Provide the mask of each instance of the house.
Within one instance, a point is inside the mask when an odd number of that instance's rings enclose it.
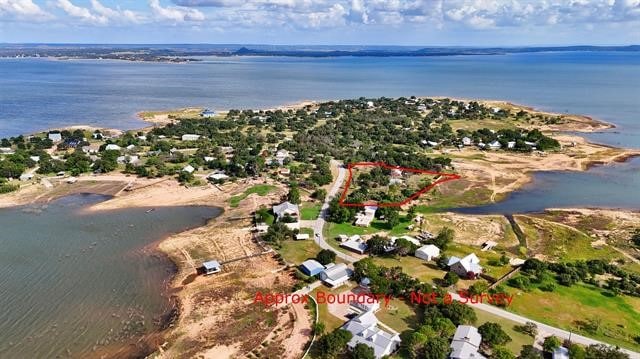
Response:
[[[555,348],[552,353],[552,359],[568,359],[570,358],[569,354],[569,350],[565,347],[561,346],[556,348]]]
[[[135,155],[128,155],[126,156],[121,156],[117,157],[117,162],[123,164],[128,163],[135,164],[139,162],[140,162],[139,156]]]
[[[105,151],[120,151],[121,149],[121,147],[115,144],[107,144],[105,148]]]
[[[229,176],[223,173],[215,172],[208,174],[207,178],[213,180],[223,180],[229,178]]]
[[[462,140],[462,142],[464,146],[468,146],[472,145],[472,139],[468,137],[463,137]]]
[[[373,206],[365,206],[363,211],[362,211],[357,214],[356,213],[356,218],[355,225],[357,226],[368,227],[375,217],[375,212],[376,214],[377,207]]]
[[[280,174],[286,176],[290,175],[291,172],[289,168],[283,168],[281,169],[280,170]]]
[[[30,156],[29,158],[33,161],[37,163],[38,162],[40,161],[40,156]]]
[[[426,141],[426,144],[430,147],[435,147],[439,145],[439,143],[438,142],[430,141]]]
[[[201,116],[205,118],[210,118],[215,116],[216,115],[215,111],[207,108],[206,108],[201,112]]]
[[[49,133],[47,138],[54,142],[58,142],[62,141],[62,138],[61,133]]]
[[[358,237],[358,239],[354,239],[350,238],[350,239],[344,242],[340,243],[340,246],[347,249],[357,253],[360,254],[364,254],[368,248],[367,244]]]
[[[285,218],[291,218],[291,220],[288,219],[285,223],[286,226],[291,229],[299,229],[299,209],[298,205],[293,204],[287,201],[279,205],[273,206],[273,211],[276,216],[276,218],[279,222]]]
[[[215,160],[215,157],[209,156],[204,156],[203,158],[205,162],[210,162]]]
[[[300,233],[296,235],[296,240],[308,240],[310,237],[308,233]]]
[[[372,101],[368,101],[367,103],[367,107],[369,108],[373,108],[375,106],[373,102]]]
[[[269,225],[268,225],[265,223],[258,223],[255,228],[255,230],[259,233],[265,233],[268,231]]]
[[[34,175],[33,173],[25,173],[21,175],[20,174],[19,180],[22,181],[28,181],[33,179]]]
[[[141,136],[137,136],[137,139],[141,141],[145,141],[147,140],[147,136],[143,135],[139,135]]]
[[[477,278],[480,273],[482,273],[482,268],[479,264],[479,259],[473,252],[461,259],[454,256],[449,258],[447,265],[449,269],[457,274],[462,278],[474,279]]]
[[[84,146],[81,148],[82,152],[90,154],[93,154],[98,153],[99,149],[99,145],[95,144],[96,145],[92,145]]]
[[[421,104],[417,106],[417,110],[420,111],[425,112],[423,111],[427,111],[427,106],[423,104]]]
[[[280,165],[283,165],[285,160],[290,156],[288,151],[286,150],[280,150],[276,153],[275,157],[277,161]]]
[[[485,357],[478,352],[478,349],[482,340],[481,336],[478,332],[477,328],[467,325],[459,325],[457,328],[450,345],[451,351],[449,358],[454,359],[485,359]]]
[[[196,141],[201,137],[200,135],[192,134],[183,134],[181,138],[182,141]]]
[[[401,340],[398,334],[384,330],[378,327],[378,320],[372,311],[366,311],[347,322],[342,328],[348,331],[352,334],[352,338],[347,344],[349,348],[353,349],[359,344],[364,344],[372,348],[376,358],[381,358],[389,355],[396,351],[400,344]]]
[[[507,148],[510,149],[514,149],[516,144],[516,142],[514,141],[509,141],[507,144]]]
[[[310,259],[305,261],[300,265],[300,270],[305,274],[309,276],[314,276],[319,274],[326,268],[321,264],[314,259]]]
[[[497,150],[501,148],[501,144],[497,140],[492,142],[488,145],[490,149],[495,150]]]
[[[8,147],[1,147],[0,150],[0,154],[3,154],[10,155],[15,153],[12,148]]]
[[[482,249],[480,250],[485,251],[490,250],[494,248],[494,247],[498,245],[498,243],[494,241],[489,241],[491,240],[484,242],[481,246]]]
[[[431,244],[420,247],[416,250],[415,255],[418,258],[428,261],[430,261],[440,256],[440,249],[436,246],[432,244]]]
[[[319,277],[324,283],[330,287],[337,287],[347,282],[353,273],[353,271],[347,267],[347,265],[343,263],[338,263],[340,264],[327,265],[324,270],[320,272]]]
[[[129,150],[129,151],[134,149],[135,147],[135,145],[131,144],[125,147],[127,148],[125,149]]]
[[[221,266],[219,262],[215,260],[211,260],[203,263],[204,273],[206,275],[217,273],[221,271]]]
[[[192,173],[196,170],[195,169],[193,166],[189,165],[185,166],[182,170],[183,172]]]

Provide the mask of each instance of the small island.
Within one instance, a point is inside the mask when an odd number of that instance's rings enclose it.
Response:
[[[129,352],[159,358],[204,356],[218,358],[237,356],[299,358],[306,352],[313,358],[342,355],[348,348],[370,358],[394,352],[400,357],[414,357],[424,352],[447,353],[454,348],[458,331],[470,330],[486,339],[476,350],[490,356],[506,351],[517,355],[544,339],[544,350],[552,351],[568,332],[574,333],[569,351],[624,358],[624,350],[640,351],[640,211],[604,209],[551,209],[538,213],[466,215],[451,210],[498,202],[530,181],[532,173],[540,171],[584,171],[594,165],[624,161],[640,152],[590,143],[576,133],[605,130],[613,126],[585,116],[547,113],[508,102],[416,97],[364,98],[302,104],[268,110],[236,109],[220,112],[200,107],[139,113],[151,126],[136,131],[75,127],[0,140],[0,207],[47,201],[74,193],[112,194],[113,199],[94,205],[91,212],[118,208],[205,205],[223,207],[225,212],[207,225],[168,237],[157,245],[179,268],[170,286],[178,303],[171,324],[150,335],[123,342]],[[410,300],[412,292],[436,296],[485,294],[510,301],[463,305],[465,297],[448,304],[428,305]],[[322,303],[321,296],[363,292],[382,293],[390,299],[373,306]],[[309,302],[269,307],[255,301],[257,293],[294,293],[315,298]],[[354,341],[359,323],[367,323],[391,338],[388,345],[378,347]],[[385,163],[354,171],[347,183],[349,163]],[[456,179],[428,187],[438,180],[438,173],[455,175]],[[365,203],[361,208],[340,205],[341,193],[348,203]],[[407,202],[403,201],[427,186],[430,190]],[[406,168],[435,172],[427,176]],[[400,206],[387,206],[383,203],[404,203]],[[597,345],[587,337],[608,345]]]

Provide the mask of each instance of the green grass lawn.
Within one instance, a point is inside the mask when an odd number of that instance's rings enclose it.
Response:
[[[386,308],[383,302],[381,302],[381,306],[378,312],[375,313],[376,317],[383,323],[398,332],[401,333],[407,330],[415,329],[420,325],[418,316],[414,308],[406,302],[395,298],[390,301],[388,306]]]
[[[301,206],[300,213],[300,215],[302,220],[313,220],[317,219],[320,212],[321,207],[321,203],[306,203]]]
[[[475,247],[458,243],[451,243],[446,251],[446,256],[456,256],[461,258],[471,253],[475,253],[480,260],[480,264],[483,268],[483,272],[497,279],[506,274],[513,268],[510,265],[498,266],[493,266],[488,263],[491,260],[498,260],[502,255],[493,251],[481,251],[479,247]]]
[[[241,194],[231,197],[229,201],[231,207],[237,207],[240,201],[244,199],[251,194],[255,193],[260,196],[264,196],[277,188],[272,185],[262,184],[260,185],[256,185],[247,189]]]
[[[425,283],[434,284],[433,279],[438,279],[443,278],[446,272],[437,268],[434,262],[427,262],[419,258],[407,256],[408,257],[374,257],[374,263],[381,266],[390,268],[398,266],[402,267],[403,272]]]
[[[478,319],[475,325],[477,327],[487,322],[491,322],[499,324],[505,332],[513,340],[505,345],[513,354],[519,354],[523,345],[532,345],[534,341],[534,338],[516,331],[513,329],[518,323],[499,317],[487,312],[479,310],[474,308]]]
[[[370,227],[361,227],[355,226],[350,223],[335,223],[327,222],[325,226],[324,232],[324,236],[330,239],[334,239],[338,237],[338,235],[343,234],[350,236],[356,234],[361,235],[368,234],[372,234],[379,231],[375,229]]]
[[[298,265],[310,258],[315,258],[318,253],[321,249],[314,241],[310,239],[311,240],[287,241],[283,241],[280,247],[277,251],[281,254],[284,260],[288,263]]]
[[[585,335],[605,342],[634,350],[640,350],[640,343],[634,342],[634,337],[640,333],[640,298],[625,296],[610,296],[601,289],[587,284],[576,284],[570,287],[558,285],[553,292],[543,292],[537,289],[528,292],[524,292],[508,287],[509,292],[516,294],[508,310],[541,322]],[[580,327],[589,320],[594,320],[599,322],[598,330],[589,333]]]

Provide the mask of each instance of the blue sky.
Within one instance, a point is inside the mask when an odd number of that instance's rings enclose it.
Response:
[[[314,0],[14,0],[0,0],[0,42],[147,43],[214,43],[285,44],[417,45],[505,46],[532,45],[607,44],[616,45],[640,43],[640,0],[350,0],[336,1]]]

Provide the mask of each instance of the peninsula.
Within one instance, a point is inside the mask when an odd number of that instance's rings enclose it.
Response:
[[[464,215],[450,209],[498,202],[530,181],[532,173],[540,171],[586,171],[590,166],[618,162],[640,155],[640,151],[592,144],[576,133],[606,130],[613,126],[585,116],[547,113],[507,102],[413,97],[399,98],[363,98],[302,104],[270,110],[234,109],[223,112],[194,108],[139,113],[151,127],[134,131],[79,128],[63,129],[0,140],[0,207],[47,201],[73,193],[101,193],[115,196],[90,208],[91,212],[118,208],[202,205],[222,207],[225,213],[201,227],[171,236],[157,246],[179,267],[170,287],[178,303],[170,326],[117,347],[99,348],[101,356],[150,355],[155,358],[196,357],[333,357],[360,350],[367,357],[380,357],[382,353],[410,359],[421,353],[456,351],[458,331],[476,327],[483,344],[475,349],[487,356],[503,352],[552,351],[569,338],[568,350],[595,357],[639,357],[640,343],[640,211],[604,209],[550,209],[541,213]],[[359,303],[326,303],[321,297],[374,292],[389,299],[369,306]],[[271,306],[256,302],[257,293],[300,295],[310,301]],[[358,342],[358,326],[366,324],[389,339],[387,343]],[[420,171],[457,175],[408,202],[403,200],[439,179]],[[431,305],[411,301],[411,293],[457,300]],[[383,163],[389,166],[362,168],[347,182],[348,163]],[[507,302],[475,302],[464,299],[473,295],[511,299]],[[368,207],[343,207],[337,199],[344,193],[348,203],[367,203]],[[382,203],[403,203],[386,207]]]

